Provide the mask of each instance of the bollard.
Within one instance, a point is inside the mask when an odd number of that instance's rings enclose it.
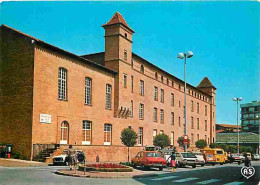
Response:
[[[7,155],[7,158],[11,159],[9,158],[11,158],[11,154],[9,152]]]
[[[99,156],[97,154],[96,158],[96,162],[99,162]]]

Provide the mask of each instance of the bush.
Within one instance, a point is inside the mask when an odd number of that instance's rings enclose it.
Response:
[[[14,159],[20,159],[22,157],[21,153],[17,152],[15,152],[12,154]]]
[[[135,145],[136,144],[137,134],[135,131],[130,128],[126,128],[122,130],[121,135],[121,141],[124,145],[128,147],[128,163],[129,161],[129,147],[131,147]]]
[[[219,144],[215,143],[212,143],[208,146],[211,148],[215,148],[219,147]]]
[[[225,144],[221,144],[218,146],[224,150],[224,151],[228,151],[229,147],[229,145]]]
[[[236,153],[237,149],[235,145],[229,145],[229,147],[228,152],[232,153]]]
[[[162,150],[165,146],[166,147],[170,145],[170,140],[168,135],[162,134],[157,135],[155,136],[153,141],[153,145],[156,146],[160,147]]]
[[[196,140],[195,144],[197,148],[202,149],[206,147],[207,146],[207,142],[205,140],[201,139],[197,141]]]

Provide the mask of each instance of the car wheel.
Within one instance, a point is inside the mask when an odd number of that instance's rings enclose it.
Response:
[[[196,165],[193,165],[192,168],[196,168]]]
[[[215,166],[214,162],[212,165],[213,166]]]
[[[163,167],[159,167],[159,171],[162,171],[163,169]]]
[[[238,165],[242,164],[240,163],[242,162],[238,162]]]
[[[223,165],[225,163],[220,163],[220,165]]]

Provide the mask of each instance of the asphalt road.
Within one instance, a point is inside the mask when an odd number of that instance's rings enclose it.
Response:
[[[197,167],[196,169],[188,168],[178,168],[176,173],[171,173],[170,170],[165,169],[162,171],[152,170],[152,172],[159,175],[156,177],[151,177],[131,179],[132,178],[124,179],[107,179],[85,178],[62,176],[55,174],[56,170],[60,169],[69,168],[67,167],[58,167],[54,166],[44,167],[0,167],[0,185],[58,185],[64,184],[69,185],[85,185],[89,184],[93,185],[103,185],[101,184],[116,185],[121,184],[126,185],[145,184],[150,185],[185,184],[224,184],[231,185],[248,184],[252,185],[259,184],[260,174],[260,162],[253,162],[252,164],[256,171],[255,176],[249,179],[248,180],[241,175],[240,170],[243,165],[231,164],[227,164],[222,166],[218,165],[214,167],[213,166]]]

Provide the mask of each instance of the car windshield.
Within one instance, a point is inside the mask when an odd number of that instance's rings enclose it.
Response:
[[[160,153],[152,152],[147,152],[146,155],[146,157],[161,157],[161,154]]]
[[[213,157],[213,154],[206,154],[207,157]]]
[[[196,156],[192,153],[182,153],[182,156],[185,158],[196,158]]]
[[[223,154],[223,151],[219,150],[215,151],[218,153],[216,154]]]
[[[202,156],[202,154],[200,153],[192,153],[197,156]]]
[[[239,155],[237,154],[232,154],[233,157],[239,157]]]

